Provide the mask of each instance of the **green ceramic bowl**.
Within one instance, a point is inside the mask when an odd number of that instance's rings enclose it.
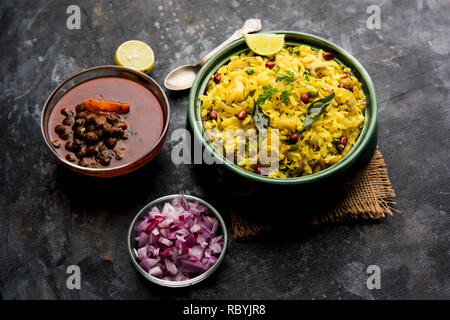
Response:
[[[307,44],[311,47],[334,53],[334,57],[342,64],[351,68],[353,75],[357,77],[361,83],[368,102],[365,112],[365,123],[361,133],[356,143],[350,152],[336,164],[315,174],[293,178],[276,179],[250,172],[236,165],[222,156],[208,140],[203,138],[203,128],[200,113],[200,102],[199,97],[204,94],[208,82],[219,67],[227,63],[232,56],[249,50],[243,38],[235,41],[223,49],[208,61],[200,70],[194,82],[189,96],[188,117],[195,137],[211,155],[219,159],[223,165],[232,171],[244,177],[254,181],[273,184],[290,185],[306,184],[333,180],[346,175],[351,172],[357,171],[367,165],[374,153],[377,141],[378,103],[373,82],[364,67],[349,53],[338,45],[319,37],[304,33],[292,31],[271,31],[267,33],[285,34],[285,41],[287,45]]]

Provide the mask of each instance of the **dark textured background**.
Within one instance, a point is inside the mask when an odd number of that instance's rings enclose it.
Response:
[[[377,1],[174,1],[133,1],[109,2],[77,1],[82,11],[81,30],[68,30],[65,23],[67,6],[75,1],[2,1],[0,5],[1,22],[0,69],[1,77],[0,152],[0,294],[3,299],[126,299],[195,298],[334,299],[359,299],[450,298],[449,141],[450,108],[449,103],[450,75],[450,4],[449,0],[379,1],[382,17],[381,31],[366,29],[367,6]],[[300,228],[284,237],[269,236],[245,243],[231,241],[224,263],[212,278],[192,288],[177,290],[163,289],[148,283],[131,265],[125,245],[127,227],[138,210],[156,197],[184,191],[210,200],[228,217],[227,207],[213,198],[207,188],[198,182],[193,166],[174,166],[170,160],[170,134],[160,154],[146,167],[128,177],[105,182],[77,176],[58,164],[46,148],[40,133],[40,113],[47,96],[64,78],[85,68],[112,63],[115,50],[123,41],[134,38],[146,41],[155,51],[157,62],[150,75],[160,83],[174,66],[195,62],[240,27],[245,19],[251,17],[263,19],[263,30],[288,29],[313,33],[335,42],[350,51],[366,68],[374,80],[380,100],[379,123],[379,144],[388,166],[391,179],[397,193],[398,215],[376,223],[352,223],[316,228]],[[186,93],[169,94],[172,109],[171,130],[185,127],[187,97]],[[366,267],[372,264],[380,265],[382,273],[381,289],[369,291],[366,287]],[[66,289],[66,267],[72,264],[80,266],[82,273],[82,290]],[[277,219],[290,219],[277,213]]]

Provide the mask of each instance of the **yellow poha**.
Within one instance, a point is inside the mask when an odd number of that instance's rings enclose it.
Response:
[[[272,57],[262,57],[250,51],[232,57],[228,63],[219,68],[208,84],[205,94],[200,97],[203,126],[212,141],[219,140],[223,142],[225,152],[235,152],[242,145],[245,149],[245,160],[237,163],[241,168],[273,178],[290,178],[316,173],[340,161],[355,145],[364,124],[364,110],[367,104],[361,85],[350,69],[329,58],[322,50],[317,50],[305,45],[298,46],[286,46]],[[269,121],[267,132],[277,129],[279,140],[276,150],[271,139],[265,140],[270,154],[276,155],[277,167],[263,165],[259,155],[250,154],[248,137],[227,142],[225,131],[230,129],[247,131],[256,129],[254,115],[257,100],[260,108]],[[310,126],[303,128],[308,108],[316,101],[332,94],[336,94],[323,114],[319,115]]]

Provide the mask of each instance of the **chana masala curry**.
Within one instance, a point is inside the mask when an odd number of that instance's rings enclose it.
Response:
[[[111,77],[102,77],[89,80],[78,85],[69,90],[56,104],[50,116],[49,129],[49,135],[51,143],[60,156],[69,161],[84,167],[94,168],[115,167],[136,161],[142,157],[157,144],[164,127],[164,116],[162,106],[152,91],[143,85],[127,78]]]

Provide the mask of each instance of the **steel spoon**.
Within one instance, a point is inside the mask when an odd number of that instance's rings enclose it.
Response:
[[[242,37],[246,33],[250,33],[258,31],[261,29],[261,23],[259,19],[249,19],[245,21],[244,26],[240,29],[234,32],[233,35],[205,56],[198,64],[194,65],[185,65],[177,67],[168,74],[165,79],[164,84],[167,89],[174,90],[184,90],[192,87],[193,82],[198,72],[204,63],[208,60],[218,52],[230,43]]]

